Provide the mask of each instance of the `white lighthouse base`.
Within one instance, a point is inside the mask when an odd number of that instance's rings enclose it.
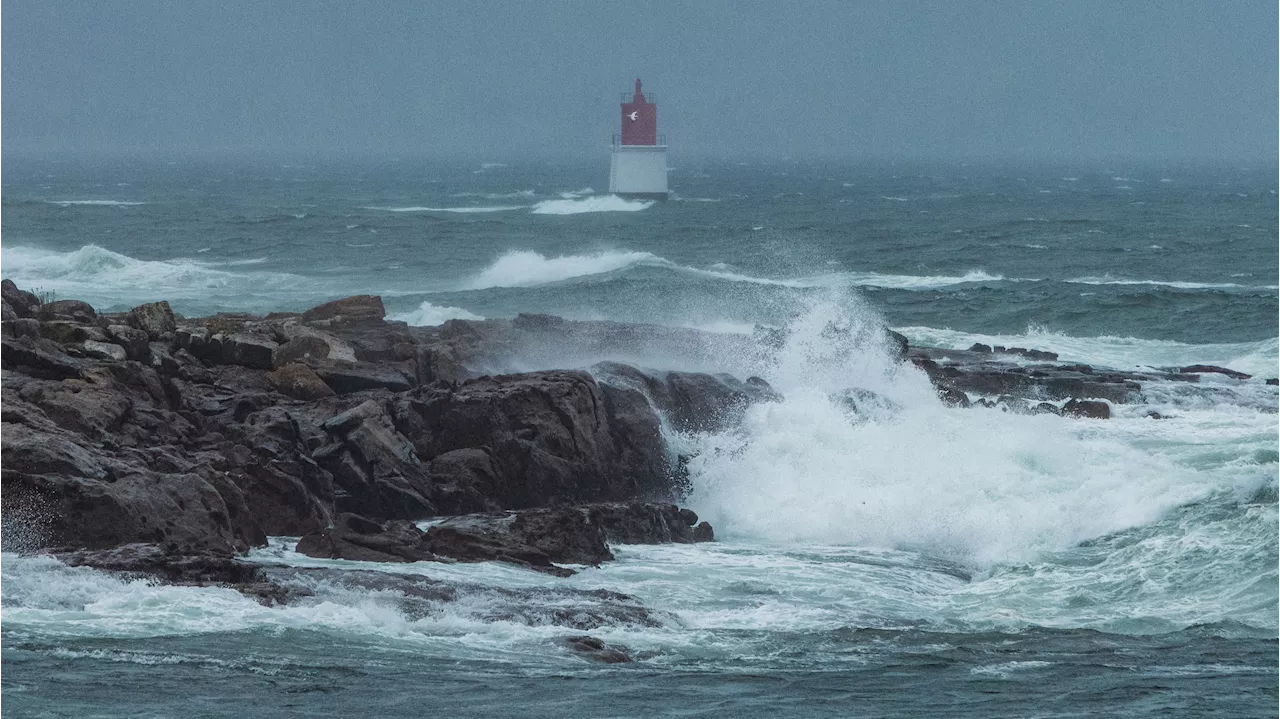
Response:
[[[614,144],[612,151],[609,192],[628,199],[668,200],[666,150],[666,145],[626,145]]]

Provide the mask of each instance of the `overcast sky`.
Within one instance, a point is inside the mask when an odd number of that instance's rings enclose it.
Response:
[[[3,149],[10,152],[292,153],[514,157],[596,154],[618,128],[618,97],[639,75],[659,102],[659,128],[676,152],[718,157],[742,156],[1081,159],[1085,158],[1275,160],[1277,153],[1277,8],[1275,0],[1154,1],[886,2],[522,2],[114,1],[3,0],[2,17]]]

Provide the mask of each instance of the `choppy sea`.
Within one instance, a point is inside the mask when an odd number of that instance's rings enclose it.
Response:
[[[3,708],[13,716],[1021,716],[1275,716],[1277,712],[1277,459],[1277,362],[1277,167],[898,165],[675,162],[669,202],[628,201],[605,194],[607,163],[396,162],[329,164],[4,160],[0,275],[52,297],[85,299],[104,311],[167,298],[178,312],[298,310],[345,294],[381,294],[392,317],[419,325],[532,312],[750,333],[757,324],[789,329],[788,344],[755,358],[617,357],[658,368],[725,370],[765,376],[787,399],[754,407],[739,426],[718,435],[668,435],[692,459],[690,506],[717,527],[714,545],[615,547],[618,560],[562,580],[501,565],[418,564],[393,568],[474,586],[544,591],[552,613],[494,592],[412,613],[391,593],[323,585],[302,605],[268,608],[231,590],[167,587],[5,552],[0,563]],[[963,349],[976,341],[1056,351],[1064,361],[1127,369],[1213,363],[1255,375],[1253,380],[1145,385],[1143,403],[1118,406],[1108,422],[943,408],[922,373],[827,330],[885,322],[918,344]],[[637,656],[633,664],[596,665],[563,648],[575,600],[587,614],[593,597],[564,589],[608,589],[634,596],[652,611],[652,626],[607,623],[589,632]],[[852,421],[828,396],[850,386],[878,391],[898,407],[884,416]],[[278,537],[251,556],[274,563],[383,570],[378,565],[308,559],[291,551],[296,538]]]

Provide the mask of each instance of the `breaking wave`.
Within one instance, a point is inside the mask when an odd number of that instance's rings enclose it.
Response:
[[[497,287],[527,287],[613,271],[641,263],[670,264],[667,260],[647,252],[611,251],[588,255],[572,255],[549,258],[535,251],[522,250],[508,252],[466,284],[466,289],[476,290]]]
[[[147,203],[136,201],[106,200],[48,200],[49,204],[54,204],[65,207],[70,206],[110,206],[117,207],[142,205]]]
[[[646,209],[653,205],[654,201],[642,200],[627,200],[615,195],[592,196],[580,197],[575,193],[563,193],[565,199],[541,201],[535,204],[531,212],[535,214],[560,215],[568,215],[599,212],[632,212]]]
[[[450,207],[409,206],[401,207],[364,207],[363,209],[393,212],[437,212],[460,213],[486,213],[518,210],[527,207],[523,205],[504,205],[500,206],[472,206]]]
[[[486,318],[461,308],[449,306],[437,306],[428,301],[424,301],[417,309],[411,311],[389,316],[393,320],[403,321],[412,326],[436,326],[453,319],[480,321]]]

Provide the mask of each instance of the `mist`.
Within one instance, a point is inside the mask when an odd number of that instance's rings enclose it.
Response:
[[[1277,154],[1277,10],[1275,2],[879,2],[794,4],[725,2],[540,3],[134,2],[99,3],[10,0],[2,5],[3,149],[10,154],[375,157],[598,158],[617,127],[619,97],[640,76],[659,104],[659,127],[676,157],[741,158],[1028,160],[1274,161]]]

